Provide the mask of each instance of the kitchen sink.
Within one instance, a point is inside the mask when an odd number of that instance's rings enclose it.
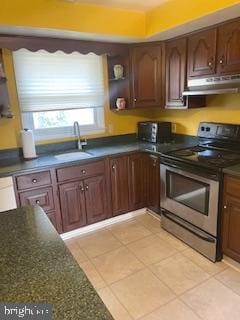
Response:
[[[71,152],[59,154],[54,156],[57,160],[73,160],[71,159],[75,160],[75,159],[77,160],[86,159],[93,156],[89,153],[84,151],[74,151],[76,152]]]

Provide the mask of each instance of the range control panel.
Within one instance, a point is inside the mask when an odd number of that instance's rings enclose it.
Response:
[[[240,125],[230,124],[218,123],[206,122],[202,122],[199,124],[198,133],[198,137],[205,138],[210,138],[223,140],[234,141],[240,141]]]

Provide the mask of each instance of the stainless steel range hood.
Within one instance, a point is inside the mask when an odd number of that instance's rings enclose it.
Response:
[[[190,90],[183,92],[183,96],[189,96],[212,95],[222,94],[235,93],[240,93],[240,74],[235,75],[223,76],[215,77],[201,78],[193,79],[189,79],[188,82],[188,89]]]

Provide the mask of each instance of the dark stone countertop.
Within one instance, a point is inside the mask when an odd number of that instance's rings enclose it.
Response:
[[[84,157],[82,152],[78,152],[76,149],[63,151],[61,153],[61,158],[56,157],[58,153],[50,153],[39,156],[36,160],[25,161],[18,158],[0,160],[0,176],[8,176],[17,173],[55,166],[61,166],[75,164],[81,161],[88,161],[100,159],[108,156],[112,156],[120,154],[141,151],[148,152],[159,155],[162,153],[198,144],[198,138],[190,136],[178,135],[171,143],[159,144],[158,145],[136,141],[127,143],[125,142],[120,142],[113,144],[107,144],[100,146],[88,147],[84,149],[86,152]]]
[[[5,303],[9,302],[16,303],[48,303],[53,305],[53,320],[114,320],[85,275],[56,231],[41,208],[37,206],[35,207],[26,207],[6,212],[0,213],[0,246],[1,250],[0,259],[0,301]]]
[[[240,164],[239,164],[229,167],[223,169],[224,174],[228,174],[234,176],[240,177]]]

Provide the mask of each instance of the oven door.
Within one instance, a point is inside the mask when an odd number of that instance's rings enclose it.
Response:
[[[196,173],[190,172],[186,169],[181,168],[181,164],[177,165],[180,167],[174,167],[170,165],[160,164],[161,180],[161,208],[173,213],[179,217],[214,236],[217,236],[218,205],[219,191],[219,181],[209,178],[207,174],[201,175],[200,170],[195,169]]]

